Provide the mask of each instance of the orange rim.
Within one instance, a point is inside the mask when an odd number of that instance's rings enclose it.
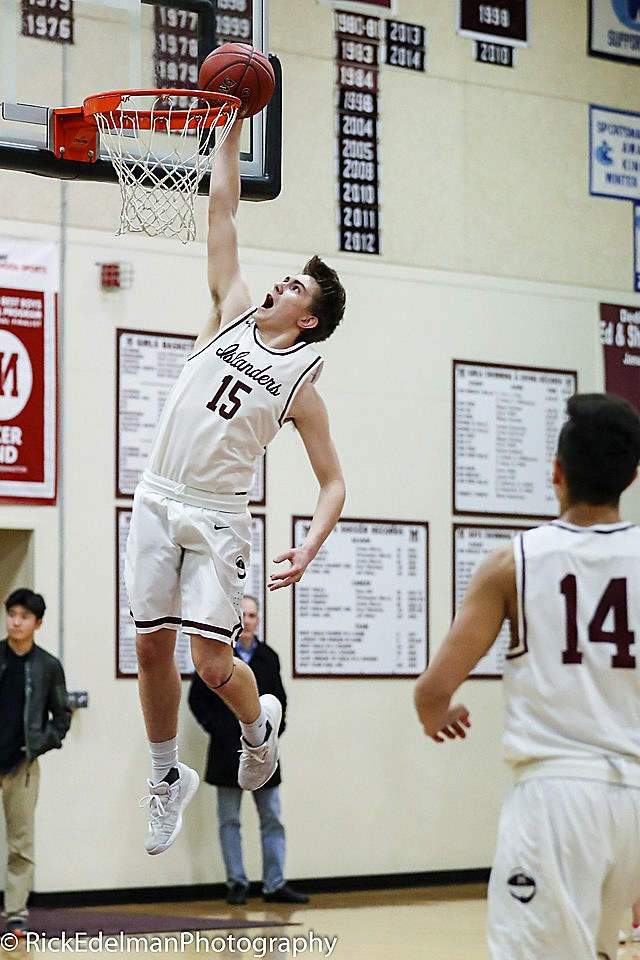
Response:
[[[111,91],[89,96],[83,101],[83,113],[87,119],[93,119],[99,113],[106,125],[115,129],[122,126],[140,127],[147,130],[152,126],[165,126],[171,130],[182,130],[186,127],[200,127],[203,122],[206,128],[226,123],[234,111],[237,111],[241,104],[240,98],[216,92],[170,88],[165,89],[150,88],[144,89]],[[206,102],[208,106],[189,109],[181,108],[161,109],[140,109],[134,105],[128,106],[127,101],[135,97],[153,97],[158,101],[178,96]]]

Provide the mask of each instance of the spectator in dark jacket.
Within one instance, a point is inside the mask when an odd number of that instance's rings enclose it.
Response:
[[[220,842],[227,874],[227,902],[231,904],[245,904],[249,884],[243,864],[240,822],[240,807],[243,792],[238,783],[240,725],[233,714],[195,673],[189,696],[189,705],[196,719],[211,737],[205,781],[217,787],[217,811]],[[295,890],[286,882],[284,872],[285,846],[285,831],[280,819],[280,768],[279,764],[271,779],[253,794],[260,821],[263,869],[262,883],[263,899],[268,902],[307,903],[309,897]],[[275,651],[259,640],[256,635],[259,620],[258,605],[255,598],[246,595],[243,600],[243,628],[234,653],[250,666],[256,678],[259,694],[271,693],[279,699],[283,707],[279,736],[285,730],[286,695],[281,681],[279,659]]]
[[[5,601],[7,638],[0,642],[0,783],[5,818],[8,854],[6,881],[4,889],[4,915],[7,932],[26,937],[28,915],[27,902],[33,884],[34,864],[34,821],[39,782],[38,757],[51,749],[59,749],[70,725],[71,711],[68,705],[64,673],[59,660],[34,643],[34,634],[41,624],[46,608],[42,596],[25,587],[13,592]]]

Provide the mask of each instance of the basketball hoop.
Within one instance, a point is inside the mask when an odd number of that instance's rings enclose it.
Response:
[[[119,235],[129,232],[143,232],[149,236],[178,237],[184,243],[196,237],[194,205],[200,181],[210,168],[213,157],[224,141],[237,115],[240,102],[238,98],[209,92],[172,89],[146,89],[103,93],[88,97],[81,108],[84,123],[96,126],[118,176],[122,196]],[[57,131],[56,151],[61,157],[65,155],[64,132]],[[75,141],[78,121],[69,125]],[[186,106],[179,105],[179,99],[188,101]]]

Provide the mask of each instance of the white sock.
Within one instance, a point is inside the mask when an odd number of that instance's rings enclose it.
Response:
[[[243,737],[249,745],[255,747],[261,745],[266,740],[266,731],[267,717],[261,706],[261,711],[257,720],[251,723],[244,723],[240,722],[241,731]]]
[[[156,784],[163,780],[172,768],[177,768],[178,762],[178,740],[177,736],[172,739],[164,742],[149,742],[152,766],[151,781]]]

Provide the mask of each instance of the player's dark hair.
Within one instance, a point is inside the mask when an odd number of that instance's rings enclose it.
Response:
[[[609,394],[577,394],[569,398],[567,405],[568,419],[563,426],[558,439],[557,456],[563,468],[571,503],[583,503],[616,506],[623,491],[631,482],[640,459],[640,417],[631,404],[619,397]]]
[[[312,277],[320,287],[320,292],[314,299],[311,306],[312,311],[318,319],[318,323],[315,327],[300,332],[297,341],[318,342],[326,339],[333,333],[343,317],[346,301],[346,292],[339,279],[337,272],[326,264],[319,256],[315,255],[303,266],[302,273]]]
[[[5,602],[5,608],[7,612],[11,607],[20,605],[26,608],[35,615],[37,620],[41,620],[44,616],[46,606],[43,596],[27,588],[18,588],[12,592]]]

